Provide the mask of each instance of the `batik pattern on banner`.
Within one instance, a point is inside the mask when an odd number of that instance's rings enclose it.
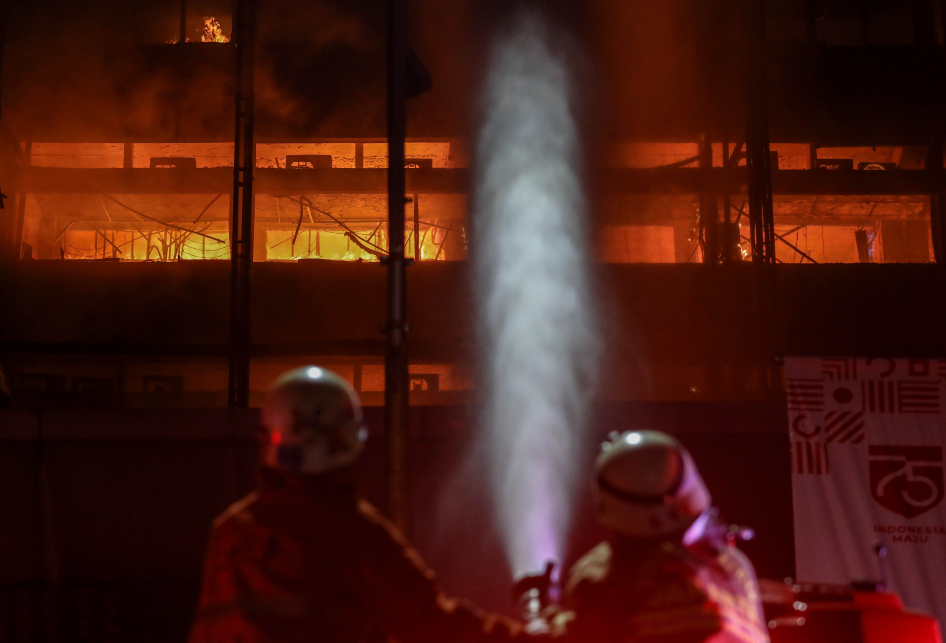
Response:
[[[785,380],[790,437],[797,577],[802,582],[848,583],[859,580],[880,580],[882,572],[875,548],[879,544],[886,545],[890,584],[909,607],[931,613],[946,623],[946,505],[944,501],[944,448],[946,444],[946,360],[927,359],[786,357]]]

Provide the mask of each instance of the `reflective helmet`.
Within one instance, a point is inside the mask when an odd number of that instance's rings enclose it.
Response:
[[[362,451],[366,436],[361,407],[356,393],[346,381],[334,372],[313,365],[287,371],[271,385],[262,412],[262,424],[268,432],[262,455],[264,464],[286,472],[300,474],[319,474],[351,464],[356,460]]]
[[[595,505],[600,523],[625,535],[641,538],[659,538],[672,535],[683,535],[689,527],[710,509],[710,495],[689,453],[675,438],[661,432],[642,430],[613,435],[603,446],[596,463]]]

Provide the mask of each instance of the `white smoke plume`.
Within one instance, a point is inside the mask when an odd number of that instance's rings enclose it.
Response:
[[[582,187],[580,138],[573,111],[572,79],[563,53],[553,46],[553,34],[539,13],[523,12],[494,45],[484,95],[482,127],[477,142],[477,165],[473,220],[479,320],[484,342],[484,435],[490,466],[490,484],[512,571],[516,576],[541,569],[548,559],[561,560],[572,508],[577,470],[585,454],[585,427],[598,351],[587,243],[586,203]]]

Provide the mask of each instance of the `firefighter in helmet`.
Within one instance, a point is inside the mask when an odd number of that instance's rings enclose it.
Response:
[[[612,531],[613,537],[592,549],[571,568],[564,588],[567,611],[561,611],[553,618],[553,631],[582,642],[611,643],[630,641],[637,643],[768,643],[768,637],[756,577],[750,561],[736,548],[727,527],[719,523],[707,489],[688,451],[673,437],[656,431],[637,431],[611,435],[596,461],[595,506],[600,523]]]
[[[249,643],[307,641],[358,643],[396,638],[400,643],[504,643],[523,634],[517,623],[482,614],[470,606],[440,594],[433,575],[392,524],[356,493],[352,466],[363,449],[366,433],[357,395],[343,379],[328,370],[312,366],[289,371],[274,383],[261,414],[264,428],[260,489],[232,506],[215,521],[207,556],[197,617],[190,638],[191,643]]]

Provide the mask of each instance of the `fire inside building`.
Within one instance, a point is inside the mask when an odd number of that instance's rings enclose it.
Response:
[[[256,486],[260,407],[273,380],[291,368],[312,364],[338,372],[362,400],[369,437],[358,470],[367,496],[408,533],[447,591],[505,613],[513,570],[489,488],[490,467],[467,456],[481,451],[485,399],[504,382],[493,381],[480,278],[495,268],[513,292],[535,282],[505,269],[498,256],[529,262],[537,247],[558,248],[555,227],[541,219],[492,234],[482,213],[497,197],[489,177],[535,177],[545,154],[514,156],[548,138],[552,149],[571,135],[556,121],[530,125],[507,146],[490,144],[491,109],[526,109],[528,90],[490,94],[517,11],[538,12],[547,23],[545,50],[568,62],[561,74],[580,158],[569,165],[582,189],[567,212],[584,215],[569,247],[590,259],[575,302],[591,301],[595,376],[574,386],[589,406],[574,464],[574,499],[558,560],[569,565],[603,537],[588,493],[596,446],[613,431],[656,430],[676,436],[692,454],[722,515],[756,535],[741,545],[758,572],[772,641],[886,640],[865,624],[884,610],[899,617],[946,616],[946,591],[930,585],[925,603],[911,599],[897,562],[942,552],[943,447],[929,458],[922,517],[887,501],[882,483],[869,492],[892,518],[873,521],[861,552],[869,570],[821,573],[807,538],[843,538],[832,522],[800,517],[806,485],[841,470],[840,442],[855,444],[874,460],[915,456],[882,454],[862,419],[869,413],[921,414],[933,433],[946,435],[940,407],[946,395],[945,215],[946,3],[942,0],[597,0],[581,3],[294,0],[96,0],[85,2],[5,2],[0,47],[0,384],[0,641],[185,640],[194,618],[208,531],[215,516]],[[818,614],[836,614],[857,633],[843,639],[819,638]],[[569,274],[566,253],[552,257],[538,275]],[[548,322],[547,335],[565,344],[571,325]],[[903,534],[922,535],[926,549],[906,554]],[[530,331],[521,332],[508,355],[529,347]],[[491,165],[499,146],[516,162]]]

